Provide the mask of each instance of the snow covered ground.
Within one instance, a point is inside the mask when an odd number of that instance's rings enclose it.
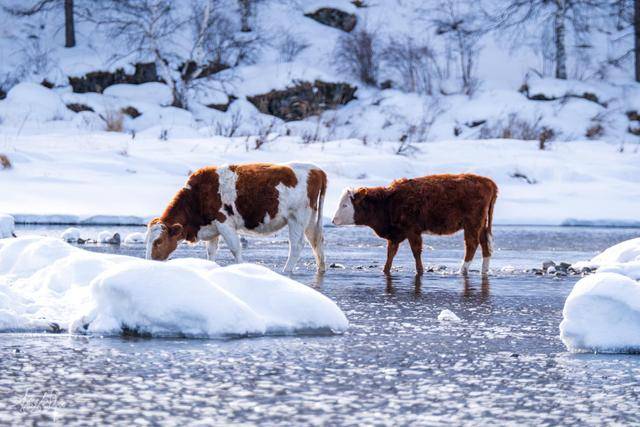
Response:
[[[1,211],[15,215],[17,222],[101,223],[141,224],[150,217],[160,214],[174,193],[183,185],[189,173],[202,166],[241,162],[261,162],[312,161],[327,171],[330,180],[324,217],[330,217],[344,186],[364,186],[388,184],[392,179],[438,173],[472,172],[492,177],[501,188],[494,219],[497,224],[589,224],[640,225],[640,153],[635,150],[618,151],[618,146],[598,141],[553,142],[546,151],[538,150],[536,141],[495,140],[438,141],[417,144],[418,151],[409,156],[395,155],[398,142],[365,143],[355,139],[304,144],[296,137],[274,137],[258,150],[250,149],[251,139],[200,135],[176,136],[166,141],[159,140],[156,131],[141,132],[134,138],[125,134],[102,132],[69,134],[55,129],[56,122],[51,122],[49,128],[18,135],[13,131],[0,127],[0,151],[9,155],[13,169],[1,171],[2,188]]]
[[[315,290],[258,265],[240,264],[222,268],[213,262],[197,259],[178,259],[163,263],[124,256],[99,254],[72,247],[60,239],[32,236],[0,240],[0,331],[38,331],[62,328],[70,332],[109,335],[116,335],[129,331],[156,336],[218,337],[236,335],[286,334],[300,332],[344,332],[348,326],[348,320],[335,303]]]
[[[609,248],[589,261],[574,264],[574,268],[581,269],[585,267],[597,268],[597,272],[580,280],[566,300],[563,312],[564,319],[560,325],[561,338],[570,351],[617,352],[640,352],[640,238],[635,238],[621,243]]]

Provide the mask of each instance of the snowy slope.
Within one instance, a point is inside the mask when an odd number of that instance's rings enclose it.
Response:
[[[537,143],[513,140],[445,141],[418,144],[419,151],[411,156],[396,156],[397,142],[364,144],[358,140],[342,140],[303,145],[298,138],[283,137],[272,140],[258,150],[246,149],[252,143],[244,138],[202,137],[185,137],[163,141],[149,133],[138,134],[136,138],[116,133],[99,133],[68,136],[64,132],[16,136],[4,133],[0,137],[14,166],[11,170],[0,171],[3,187],[1,210],[15,215],[18,222],[44,220],[63,223],[93,216],[91,222],[143,223],[146,218],[160,214],[172,196],[185,182],[189,173],[202,166],[244,162],[284,162],[297,160],[312,161],[327,171],[330,180],[324,216],[331,216],[343,187],[381,185],[399,177],[409,177],[435,173],[473,172],[491,177],[498,183],[500,190],[495,216],[496,224],[552,224],[600,222],[604,224],[640,224],[640,153],[627,151],[620,153],[615,146],[602,142],[589,141],[552,144],[548,150],[539,151]]]

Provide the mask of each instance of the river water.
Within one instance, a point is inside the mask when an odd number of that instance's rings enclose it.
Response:
[[[400,250],[390,280],[380,273],[386,251],[384,243],[364,228],[326,228],[328,262],[335,264],[322,278],[313,274],[313,261],[308,247],[295,278],[334,299],[347,316],[351,326],[345,334],[329,336],[289,336],[219,340],[180,340],[85,337],[45,334],[0,334],[0,424],[187,424],[370,425],[603,424],[640,422],[640,356],[568,353],[557,335],[564,300],[579,277],[537,276],[525,270],[540,266],[545,259],[571,262],[589,258],[602,249],[640,234],[639,229],[526,227],[495,227],[495,250],[492,275],[484,279],[475,271],[466,279],[454,273],[463,254],[462,236],[425,238],[425,263],[440,271],[427,273],[420,281],[413,277],[413,260],[407,246]],[[247,240],[245,259],[281,269],[287,256],[285,235]],[[85,249],[143,256],[143,245],[112,247],[92,244]],[[61,227],[22,227],[17,232],[60,235]],[[174,256],[204,256],[204,247],[183,245]],[[436,320],[443,308],[453,311],[462,321],[450,322]],[[221,248],[218,261],[223,265],[232,261],[228,250]],[[101,229],[84,227],[84,237],[95,237]],[[125,235],[143,228],[109,228]]]

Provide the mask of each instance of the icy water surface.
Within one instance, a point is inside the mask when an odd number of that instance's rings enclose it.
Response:
[[[400,250],[392,279],[386,279],[379,271],[385,252],[382,242],[363,229],[326,229],[328,262],[339,264],[320,279],[313,274],[311,254],[308,248],[296,279],[319,290],[337,302],[350,320],[350,331],[340,336],[294,336],[228,340],[185,340],[129,339],[12,334],[0,335],[0,423],[118,424],[138,422],[144,424],[230,424],[426,425],[545,424],[632,424],[640,422],[640,356],[569,354],[557,335],[564,300],[578,277],[540,277],[521,271],[548,259],[570,262],[588,258],[605,247],[640,234],[638,229],[495,227],[495,272],[485,281],[475,272],[468,280],[452,273],[462,255],[462,237],[426,238],[425,264],[448,267],[443,273],[429,273],[419,282],[412,275],[413,262],[406,246]],[[286,239],[279,237],[248,240],[245,259],[281,268],[286,256]],[[87,244],[88,250],[111,251],[143,256],[142,246],[114,248]],[[175,256],[204,256],[203,246],[182,246]],[[450,309],[463,320],[459,323],[436,320],[442,309]],[[60,234],[61,228],[30,228],[19,233]],[[230,262],[229,252],[223,247],[219,253],[221,265]],[[96,236],[99,229],[84,228],[87,237]],[[122,228],[123,234],[140,229]]]

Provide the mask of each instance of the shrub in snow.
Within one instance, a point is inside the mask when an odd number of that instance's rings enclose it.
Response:
[[[478,137],[481,139],[509,139],[532,140],[538,140],[540,143],[540,148],[544,149],[547,141],[553,140],[555,136],[555,132],[551,129],[540,124],[542,118],[540,117],[532,121],[519,117],[513,113],[508,116],[507,121],[498,121],[492,124],[485,123],[481,128]]]
[[[12,167],[12,165],[9,159],[6,155],[2,154],[0,154],[0,170],[9,169],[13,168]]]
[[[293,34],[287,31],[285,31],[278,45],[278,49],[281,62],[291,62],[295,60],[300,53],[304,50],[309,47],[309,45],[300,34]]]
[[[12,215],[4,214],[0,214],[0,238],[15,237],[15,221]]]
[[[105,124],[105,130],[112,132],[122,132],[124,129],[124,114],[120,111],[107,110],[104,114],[100,114],[100,119],[101,117]]]
[[[563,313],[563,320],[560,326],[560,336],[569,350],[576,351],[617,352],[640,352],[640,274],[640,238],[635,238],[621,243],[609,248],[590,261],[573,264],[572,268],[580,272],[585,267],[598,269],[596,274],[581,279],[575,286],[565,302]]]
[[[334,52],[334,63],[337,70],[351,75],[368,85],[377,85],[381,56],[381,48],[378,34],[365,28],[362,28],[352,33],[342,35],[339,39]]]
[[[20,83],[13,87],[8,93],[6,99],[0,102],[0,117],[4,123],[18,126],[26,120],[40,122],[70,118],[72,113],[67,108],[63,101],[55,92],[40,85],[32,83]]]
[[[348,326],[348,320],[334,302],[313,289],[261,266],[242,264],[221,268],[212,262],[200,259],[179,259],[161,263],[126,256],[94,253],[75,248],[57,239],[30,236],[21,238],[0,240],[0,308],[3,312],[0,318],[0,330],[41,330],[54,322],[73,332],[115,335],[132,332],[145,335],[164,336],[212,337],[308,332],[344,331]]]
[[[65,241],[68,242],[73,243],[77,242],[80,237],[80,232],[79,228],[71,227],[67,229],[61,234],[61,238]]]
[[[403,39],[391,39],[381,53],[385,68],[392,74],[394,80],[399,88],[405,91],[431,95],[437,88],[435,86],[438,77],[442,75],[436,60],[436,54],[427,43],[421,43],[408,36]]]

